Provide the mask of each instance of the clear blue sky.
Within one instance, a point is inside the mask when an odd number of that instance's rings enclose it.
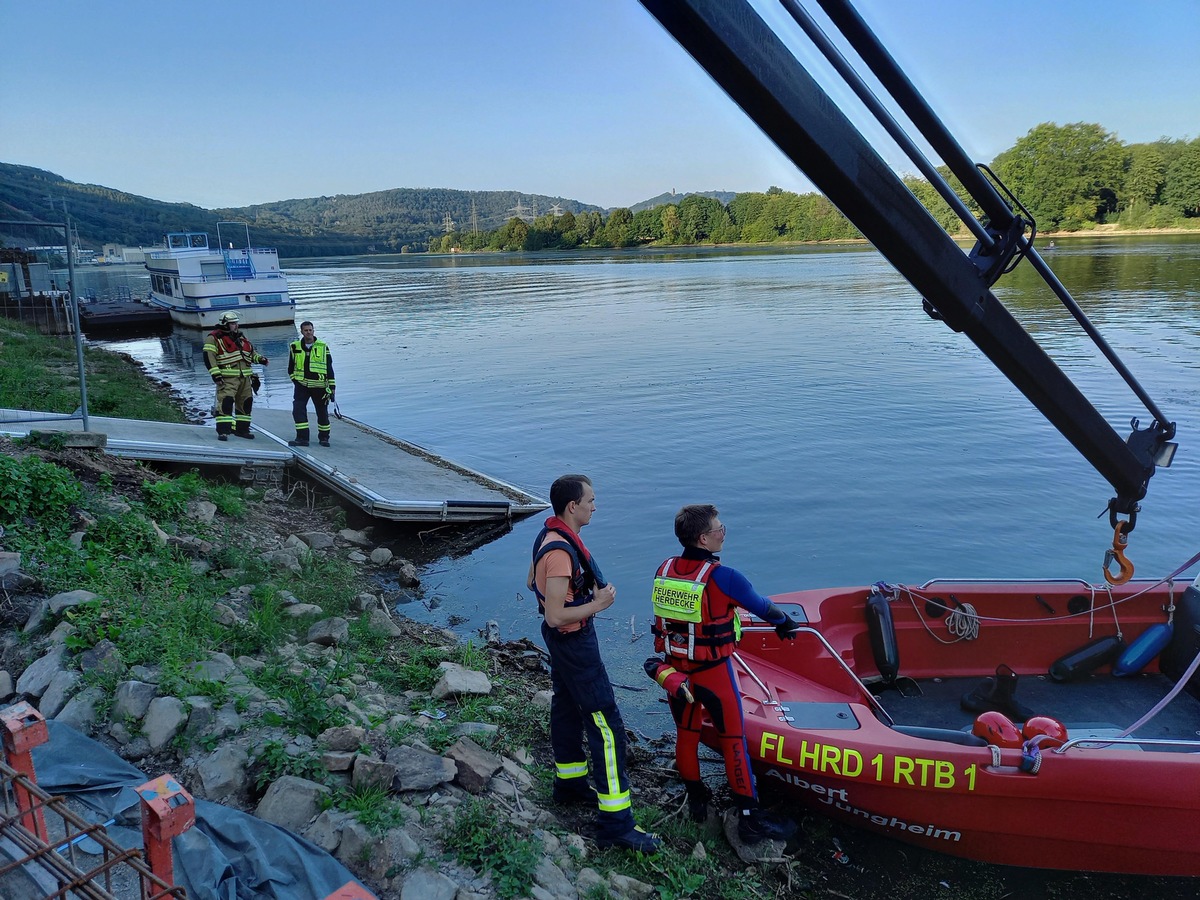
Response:
[[[629,205],[669,190],[810,190],[808,184],[635,0],[390,0],[259,2],[255,0],[125,0],[109,4],[62,0],[0,0],[0,161],[46,168],[74,181],[100,184],[148,197],[213,207],[403,187],[510,190],[569,198],[606,207]],[[959,0],[857,0],[861,11],[974,157],[987,162],[1040,122],[1097,122],[1129,143],[1200,135],[1200,0],[1010,0],[1006,3]],[[797,29],[772,0],[753,0],[780,33]]]

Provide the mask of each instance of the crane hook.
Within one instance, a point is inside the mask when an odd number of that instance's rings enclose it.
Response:
[[[1112,549],[1105,552],[1103,572],[1106,582],[1111,585],[1122,585],[1126,583],[1132,578],[1134,571],[1133,563],[1126,557],[1124,551],[1128,539],[1127,532],[1128,522],[1119,522],[1115,527]],[[1110,573],[1109,568],[1114,561],[1119,565],[1119,572],[1115,576]]]

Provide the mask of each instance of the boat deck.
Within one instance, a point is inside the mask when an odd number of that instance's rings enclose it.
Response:
[[[1163,674],[1153,673],[1116,678],[1108,675],[1096,675],[1078,682],[1058,683],[1044,676],[1020,675],[1014,699],[1037,714],[1050,716],[1064,723],[1072,735],[1086,736],[1082,732],[1113,737],[1142,717],[1170,691],[1174,683]],[[923,679],[917,682],[922,692],[920,696],[904,696],[896,690],[887,690],[877,695],[885,708],[898,724],[969,731],[977,714],[961,709],[960,699],[980,684],[981,678],[948,678],[939,680]],[[1200,720],[1200,701],[1183,690],[1173,701],[1134,734],[1138,737],[1171,740],[1198,740],[1197,725]]]
[[[116,332],[137,332],[142,333],[163,330],[170,331],[171,319],[168,311],[136,300],[106,300],[82,304],[79,309],[80,327],[85,333]]]
[[[242,467],[243,477],[261,478],[261,472],[293,466],[374,517],[397,521],[422,523],[503,521],[545,510],[549,503],[517,487],[452,462],[418,446],[405,442],[349,418],[334,422],[332,447],[290,448],[286,443],[295,433],[290,411],[255,409],[253,427],[259,438],[252,442],[234,437],[226,442],[217,442],[214,427],[89,416],[89,431],[107,435],[105,451],[111,455],[152,461]],[[32,431],[82,431],[82,421],[40,412],[0,409],[0,434],[23,436]]]

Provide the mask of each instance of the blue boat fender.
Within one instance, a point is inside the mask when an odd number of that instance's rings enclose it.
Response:
[[[1160,623],[1149,627],[1133,641],[1128,646],[1118,658],[1113,667],[1113,675],[1124,676],[1138,673],[1150,663],[1169,643],[1173,634],[1173,625],[1169,623]]]
[[[872,590],[866,603],[866,614],[869,636],[875,663],[886,684],[894,682],[899,672],[899,653],[894,621],[888,601],[880,591]]]

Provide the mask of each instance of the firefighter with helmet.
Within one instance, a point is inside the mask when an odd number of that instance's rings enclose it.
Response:
[[[253,398],[258,377],[250,368],[253,363],[269,364],[268,358],[256,352],[250,341],[239,329],[239,318],[236,312],[229,311],[221,315],[216,329],[209,333],[203,346],[205,364],[216,386],[216,428],[218,440],[227,442],[229,434],[253,440],[255,436],[250,430]]]

